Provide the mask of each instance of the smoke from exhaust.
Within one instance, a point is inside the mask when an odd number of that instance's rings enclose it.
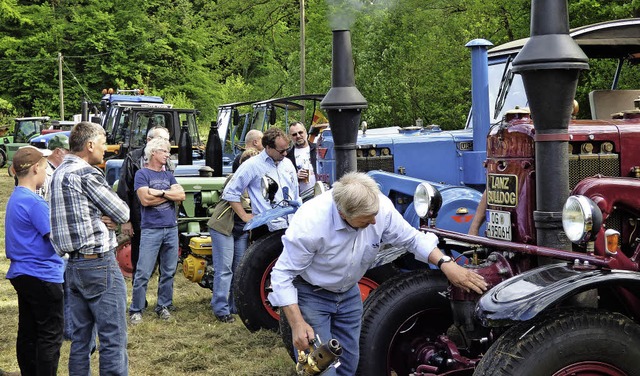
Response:
[[[368,9],[388,7],[397,0],[326,0],[328,7],[328,16],[330,24],[332,30],[350,30],[355,20],[358,13],[364,12]]]

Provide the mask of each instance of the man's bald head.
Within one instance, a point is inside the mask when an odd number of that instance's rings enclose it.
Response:
[[[252,148],[257,150],[262,151],[264,148],[262,144],[263,132],[253,129],[248,132],[245,137],[245,149],[247,149]]]

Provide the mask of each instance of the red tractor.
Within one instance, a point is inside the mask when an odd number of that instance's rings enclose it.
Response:
[[[640,163],[640,101],[637,90],[597,90],[590,95],[593,120],[577,120],[570,118],[580,70],[588,68],[587,57],[617,59],[614,89],[623,68],[631,70],[640,53],[640,19],[614,21],[585,27],[581,38],[569,38],[566,1],[533,0],[532,36],[525,45],[504,73],[502,89],[509,91],[515,73],[521,74],[530,110],[513,110],[492,127],[487,137],[486,238],[439,229],[433,223],[443,198],[435,187],[423,182],[416,190],[416,210],[423,219],[422,231],[436,233],[442,250],[459,256],[458,260],[484,276],[491,289],[481,296],[451,286],[439,270],[403,272],[374,290],[365,304],[360,345],[359,375],[635,375],[640,371]]]

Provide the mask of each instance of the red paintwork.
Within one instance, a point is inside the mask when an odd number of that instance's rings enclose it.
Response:
[[[518,206],[512,207],[489,205],[489,209],[505,211],[510,212],[513,229],[513,241],[528,244],[536,244],[536,232],[532,214],[536,210],[535,157],[535,131],[532,120],[526,116],[522,116],[502,125],[492,128],[487,138],[487,174],[501,174],[516,175],[518,179]],[[573,120],[570,124],[568,130],[570,139],[569,144],[572,148],[574,155],[580,154],[580,145],[588,142],[594,145],[600,145],[604,142],[609,142],[613,144],[612,152],[619,157],[619,166],[618,176],[633,177],[633,168],[640,165],[640,118],[619,120]],[[593,152],[598,153],[598,149]]]

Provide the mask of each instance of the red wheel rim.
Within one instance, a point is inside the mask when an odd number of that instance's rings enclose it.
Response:
[[[358,285],[359,288],[362,301],[364,302],[371,292],[372,291],[378,287],[379,285],[378,283],[368,278],[364,277],[359,280]]]
[[[131,243],[132,242],[128,241],[117,247],[116,252],[116,258],[121,271],[123,275],[128,278],[132,278],[133,267],[131,259]]]
[[[279,322],[280,317],[279,313],[270,303],[267,298],[268,295],[272,290],[270,279],[270,275],[273,268],[277,260],[277,257],[268,265],[263,274],[262,278],[260,282],[260,289],[261,299],[263,306],[270,316]]]
[[[572,364],[553,374],[553,376],[627,376],[627,374],[616,367],[610,364],[594,361],[585,361]]]

